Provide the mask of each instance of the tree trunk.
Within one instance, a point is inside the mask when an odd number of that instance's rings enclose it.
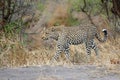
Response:
[[[113,4],[112,11],[114,14],[119,16],[120,18],[120,0],[112,0]]]

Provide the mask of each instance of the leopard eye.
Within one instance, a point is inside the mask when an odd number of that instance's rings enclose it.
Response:
[[[46,34],[49,34],[47,31]]]

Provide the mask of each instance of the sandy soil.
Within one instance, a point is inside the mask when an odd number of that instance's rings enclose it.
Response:
[[[108,70],[107,68],[103,67],[101,67],[93,65],[75,65],[71,67],[59,66],[50,66],[44,65],[46,66],[34,66],[26,67],[12,68],[8,68],[0,69],[0,80],[120,80],[120,68],[115,70]]]

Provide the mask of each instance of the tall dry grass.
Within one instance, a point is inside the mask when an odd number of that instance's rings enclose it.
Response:
[[[45,49],[46,48],[41,48],[37,50],[32,51],[28,51],[28,49],[24,47],[26,46],[22,44],[20,40],[18,35],[14,35],[14,37],[7,37],[3,34],[5,33],[1,33],[4,35],[0,35],[0,67],[13,67],[22,66],[37,65],[46,64],[49,59],[50,56],[52,56],[48,54],[51,54],[47,52],[51,52],[51,53],[53,52]]]
[[[29,50],[24,46],[20,42],[19,37],[18,35],[14,36],[14,38],[5,37],[4,33],[3,32],[1,36],[0,34],[0,67],[15,67],[22,66],[39,65],[43,65],[47,64],[50,65],[50,62],[56,51],[56,46],[55,44],[51,44],[53,45],[53,48],[50,48],[47,46],[42,45],[38,47],[38,48],[31,51]],[[120,42],[120,38],[115,39],[117,40],[107,40],[107,42],[103,43],[101,43],[96,40],[97,46],[98,44],[99,52],[99,61],[96,60],[98,60],[96,56],[94,51],[92,50],[91,56],[90,63],[86,63],[86,55],[85,48],[84,44],[79,45],[75,46],[70,46],[70,57],[71,61],[75,64],[97,64],[109,66],[111,69],[111,65],[119,65],[120,63],[120,45],[119,40]],[[61,54],[59,58],[57,64],[59,65],[68,64],[70,63],[67,63],[66,59],[64,54]],[[56,65],[56,63],[53,64]],[[54,41],[53,43],[55,43]],[[49,44],[48,42],[47,44]]]
[[[51,41],[45,42],[42,40],[41,39],[41,34],[40,34],[29,36],[33,38],[32,39],[28,38],[28,40],[29,41],[25,42],[26,45],[25,46],[23,42],[22,44],[18,35],[19,34],[16,34],[12,36],[8,36],[6,37],[4,32],[0,32],[0,67],[13,67],[22,66],[39,65],[50,64],[50,61],[54,55],[56,51],[56,45],[54,41]],[[115,36],[117,36],[116,39],[113,39],[115,31],[111,30],[111,29],[106,21],[101,18],[101,16],[96,16],[98,17],[93,17],[94,20],[93,21],[98,25],[100,29],[99,28],[100,32],[103,27],[107,28],[110,36],[109,35],[109,40],[106,41],[108,42],[102,43],[101,43],[96,40],[99,50],[99,61],[97,61],[94,51],[92,50],[90,62],[89,64],[96,64],[111,66],[113,64],[119,64],[120,60],[120,36],[116,34]],[[53,14],[51,18],[47,23],[49,27],[50,26],[57,24],[57,21],[60,25],[63,24],[67,25],[70,24],[67,20],[73,18],[68,18],[71,17],[68,12],[69,4],[67,5],[64,4],[64,5],[61,4],[56,7],[52,14]],[[78,64],[87,64],[89,63],[86,63],[86,52],[84,44],[79,44],[81,45],[74,46],[70,46],[70,58],[73,63]],[[58,63],[58,65],[66,63],[65,55],[63,53],[59,58],[57,65]],[[83,19],[87,17],[81,13],[79,14],[72,15],[75,16],[77,19],[77,15],[78,16]],[[31,48],[30,50],[27,48]],[[72,22],[73,20],[69,21]],[[32,42],[30,41],[29,40],[32,40]],[[87,23],[86,20],[85,23]],[[26,44],[27,42],[29,44]],[[34,48],[36,49],[33,49]],[[56,66],[56,63],[55,64]]]

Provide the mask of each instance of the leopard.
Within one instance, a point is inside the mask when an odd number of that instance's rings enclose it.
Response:
[[[98,41],[104,43],[102,42],[106,42],[108,34],[107,29],[102,29],[103,35],[104,35],[102,39],[101,36],[99,32],[97,27],[93,25],[89,24],[90,25],[82,25],[71,27],[64,27],[66,26],[56,27],[58,26],[51,27],[45,30],[44,35],[43,34],[42,39],[46,40],[51,39],[55,40],[57,44],[56,43],[57,48],[56,52],[53,58],[53,59],[57,60],[57,59],[62,52],[66,53],[65,54],[66,59],[69,60],[71,59],[69,59],[70,57],[70,45],[78,45],[84,43],[85,43],[86,53],[87,55],[91,55],[91,50],[92,48],[95,52],[96,56],[98,56],[98,48],[94,40],[96,38]]]

